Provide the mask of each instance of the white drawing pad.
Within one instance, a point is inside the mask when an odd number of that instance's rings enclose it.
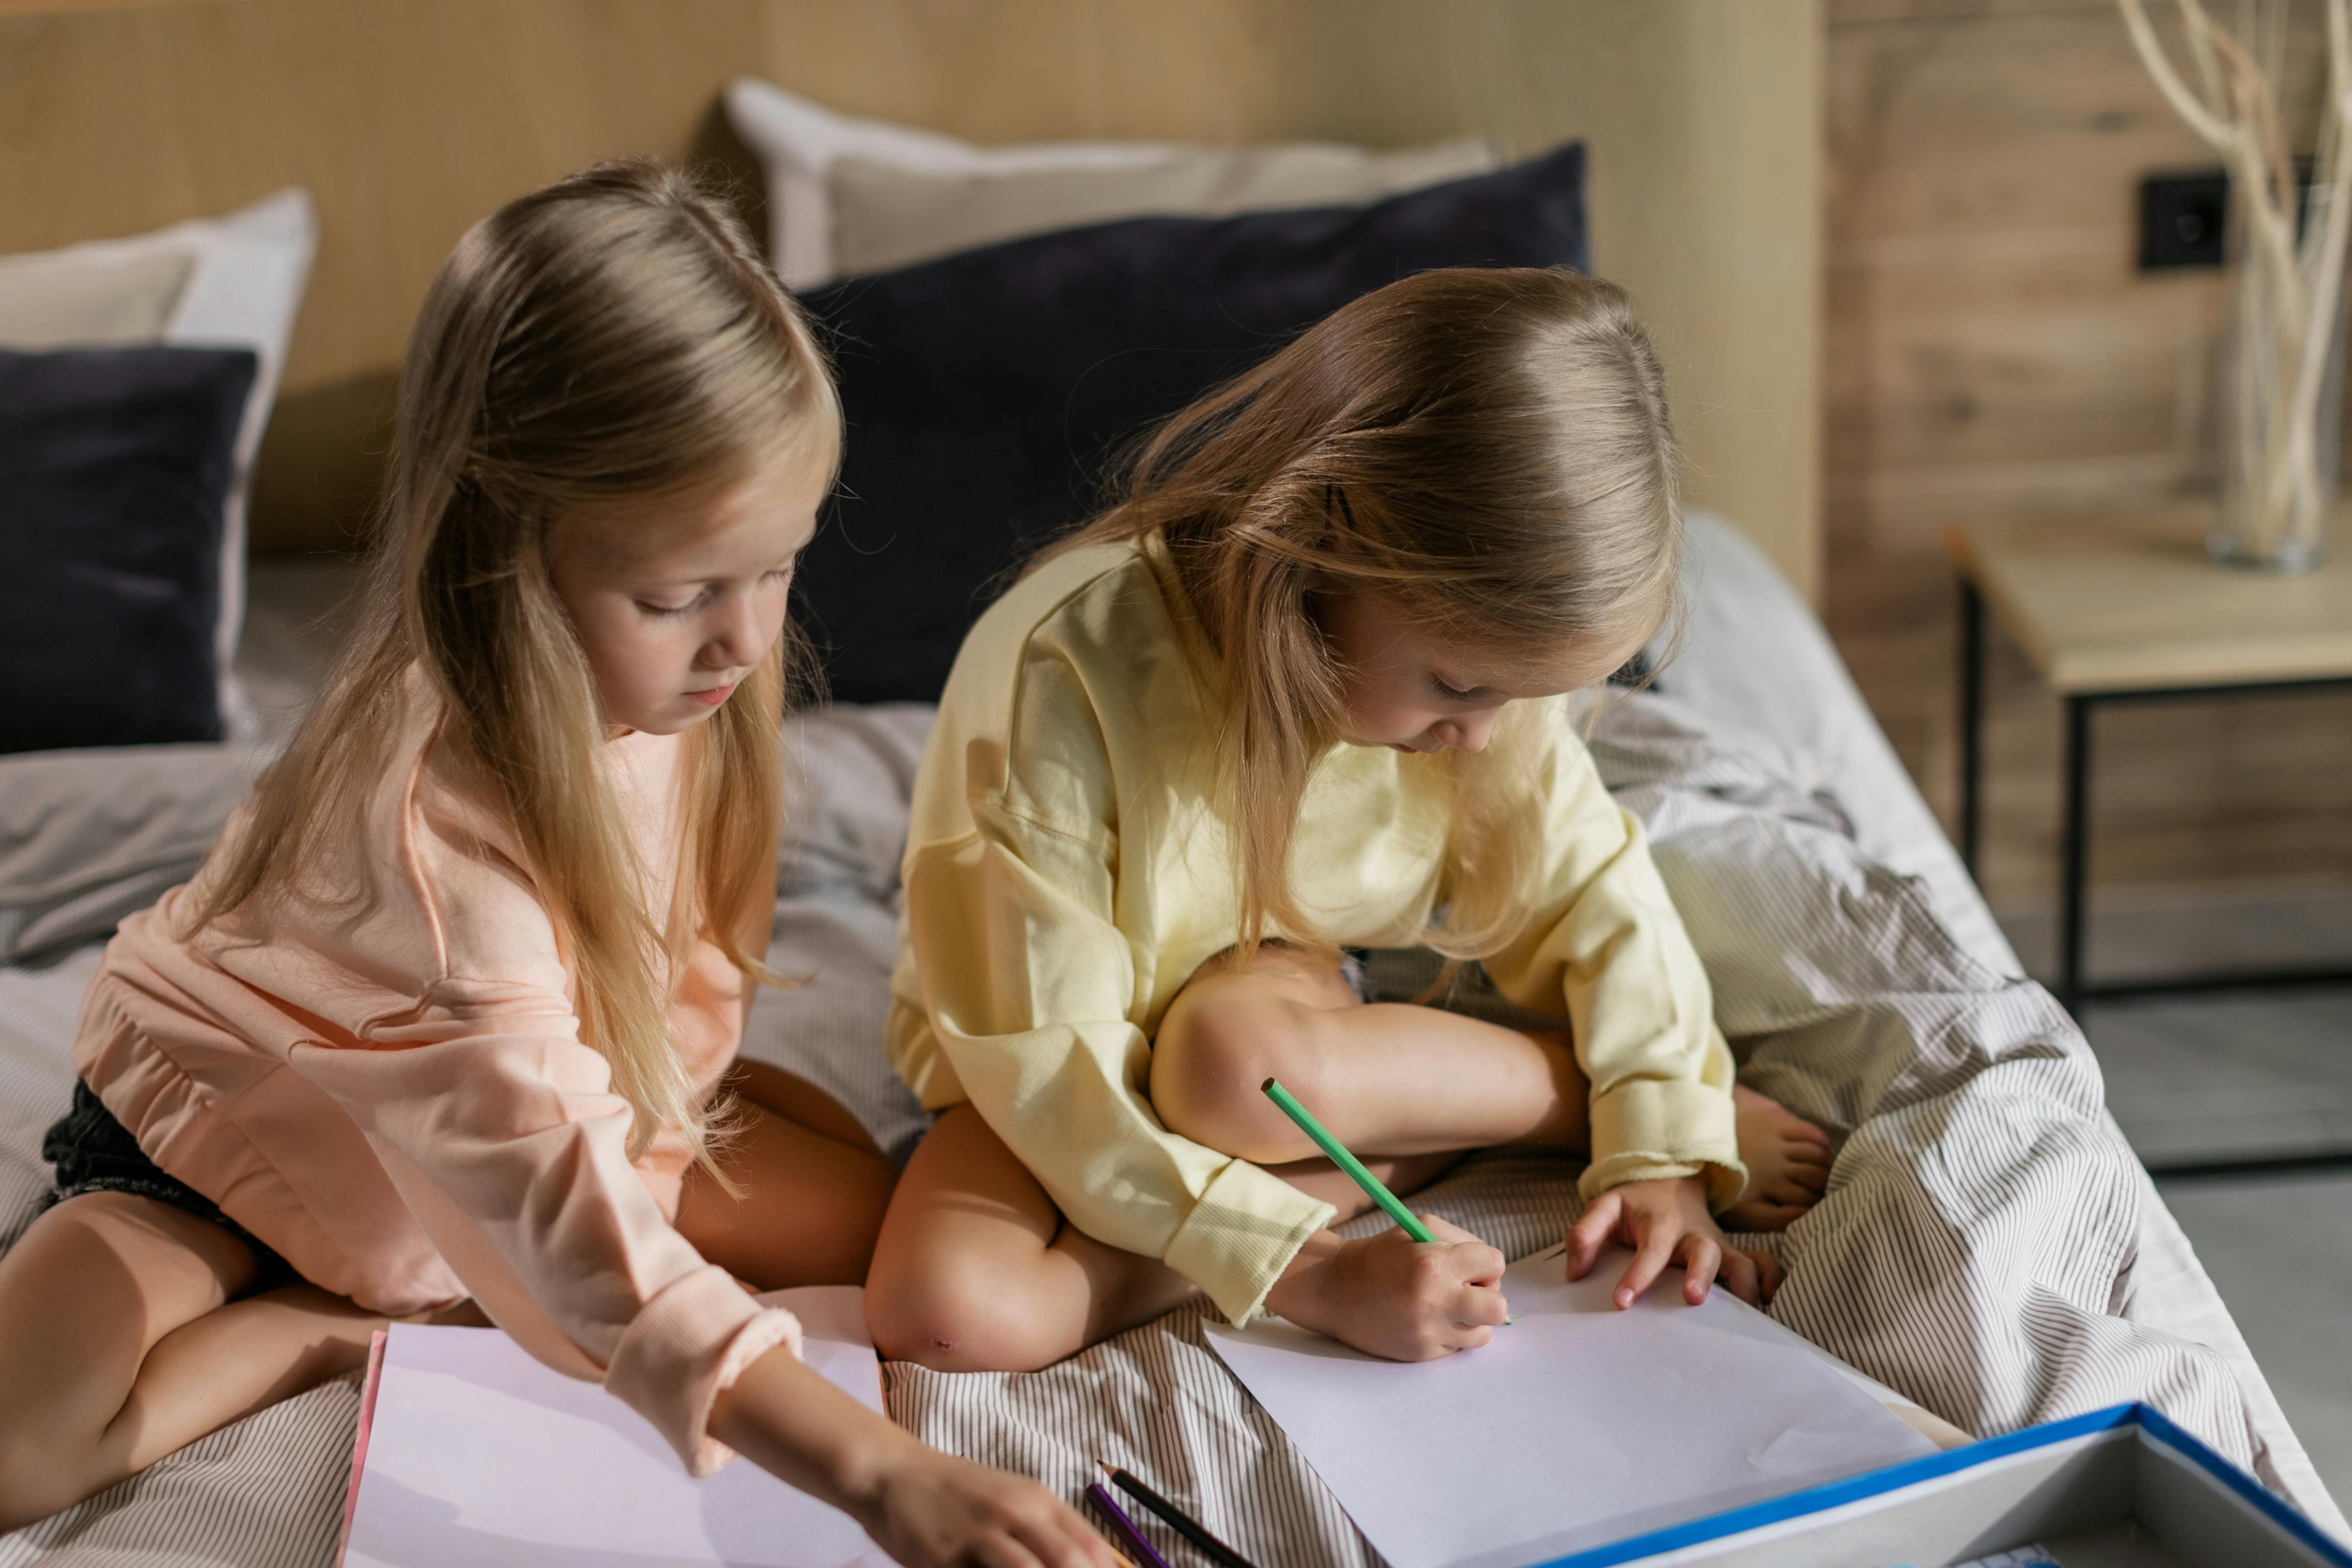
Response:
[[[697,1482],[654,1428],[600,1385],[570,1378],[536,1362],[498,1330],[394,1325],[389,1331],[345,1562],[347,1568],[895,1568],[849,1517],[740,1459]],[[768,1299],[801,1318],[806,1363],[871,1408],[883,1409],[878,1362],[865,1330],[860,1289],[835,1287],[789,1290]]]
[[[1416,1365],[1385,1362],[1279,1320],[1207,1329],[1211,1345],[1297,1445],[1391,1568],[1515,1568],[1937,1450],[1822,1353],[1719,1287],[1696,1309],[1681,1300],[1681,1271],[1671,1268],[1631,1310],[1616,1311],[1610,1296],[1631,1255],[1612,1250],[1581,1282],[1566,1282],[1563,1252],[1558,1247],[1509,1268],[1503,1287],[1515,1320],[1483,1348]]]

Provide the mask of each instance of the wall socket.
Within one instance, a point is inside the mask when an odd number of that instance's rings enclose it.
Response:
[[[2138,268],[2143,271],[2223,267],[2229,205],[2229,178],[2224,169],[2153,173],[2141,182]],[[2299,242],[2313,214],[2315,164],[2308,156],[2294,160],[2298,188],[2297,238]]]
[[[2138,267],[2143,271],[2222,267],[2224,259],[2230,181],[2224,170],[2213,170],[2160,173],[2148,175],[2141,182]]]

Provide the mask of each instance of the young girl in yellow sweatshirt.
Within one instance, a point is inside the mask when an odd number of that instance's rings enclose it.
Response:
[[[1259,1090],[1274,1075],[1394,1185],[1413,1186],[1472,1148],[1545,1144],[1588,1154],[1568,1268],[1581,1276],[1612,1238],[1635,1248],[1615,1296],[1627,1306],[1673,1263],[1695,1302],[1717,1275],[1752,1301],[1773,1287],[1771,1262],[1731,1248],[1715,1221],[1776,1228],[1809,1206],[1827,1179],[1826,1137],[1734,1080],[1704,973],[1632,818],[1611,800],[1569,715],[1570,701],[1641,651],[1673,611],[1681,538],[1674,447],[1657,360],[1620,290],[1561,270],[1458,268],[1418,275],[1356,301],[1162,427],[1139,456],[1124,500],[1044,557],[977,625],[958,658],[919,773],[905,865],[906,915],[889,1037],[895,1065],[940,1119],[907,1170],[885,1222],[866,1298],[878,1345],[938,1368],[1034,1368],[1154,1315],[1197,1288],[1235,1323],[1268,1310],[1381,1355],[1417,1360],[1482,1343],[1506,1315],[1496,1252],[1440,1222],[1435,1245],[1397,1232],[1343,1243],[1329,1226],[1366,1203]],[[1342,950],[1420,945],[1482,965],[1508,1000],[1570,1020],[1563,1034],[1525,1033],[1425,1006],[1362,1002]]]

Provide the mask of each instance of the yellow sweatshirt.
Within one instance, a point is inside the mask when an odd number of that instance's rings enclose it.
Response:
[[[1059,556],[1016,585],[975,626],[958,657],[919,772],[904,867],[906,902],[887,1036],[893,1064],[929,1109],[971,1101],[1078,1228],[1107,1244],[1161,1259],[1200,1286],[1232,1322],[1248,1322],[1297,1249],[1334,1212],[1273,1174],[1168,1131],[1148,1100],[1150,1041],[1168,1005],[1200,964],[1238,940],[1238,902],[1213,756],[1214,717],[1186,658],[1199,634],[1174,612],[1179,592],[1158,542],[1090,546]],[[1591,1085],[1592,1161],[1581,1183],[1588,1197],[1628,1181],[1707,1172],[1718,1207],[1740,1191],[1728,1052],[1712,1020],[1709,984],[1632,818],[1612,803],[1581,744],[1566,725],[1538,773],[1546,801],[1542,892],[1521,931],[1485,969],[1508,999],[1572,1019],[1577,1057]],[[1442,895],[1448,811],[1445,778],[1431,758],[1343,744],[1322,760],[1306,786],[1291,867],[1302,910],[1341,945],[1414,946]]]

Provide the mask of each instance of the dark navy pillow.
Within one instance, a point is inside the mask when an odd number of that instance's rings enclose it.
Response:
[[[801,566],[804,621],[824,654],[832,694],[844,700],[936,700],[963,636],[1024,545],[1064,530],[1095,510],[1104,461],[1117,447],[1349,300],[1416,271],[1453,265],[1587,267],[1582,145],[1573,143],[1535,161],[1357,207],[1272,212],[1223,219],[1140,218],[1013,241],[824,289],[804,301],[831,331],[849,427],[841,493]]]
[[[210,741],[223,737],[215,640],[220,609],[223,509],[233,480],[233,447],[257,361],[250,350],[152,346],[0,354],[0,752]]]

